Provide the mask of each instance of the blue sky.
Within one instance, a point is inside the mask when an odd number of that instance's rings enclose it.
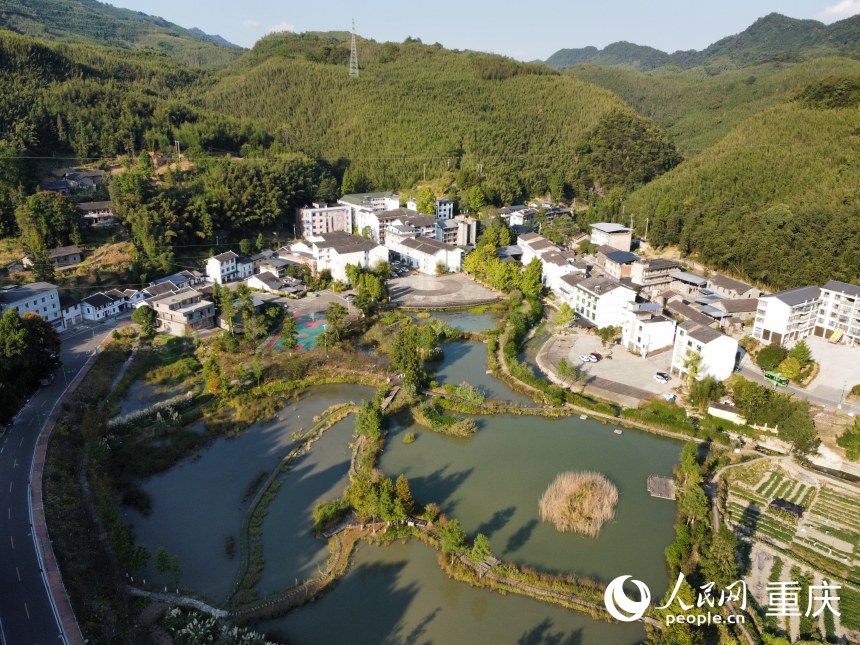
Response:
[[[384,0],[305,2],[267,0],[132,0],[110,0],[113,5],[160,16],[184,27],[198,27],[209,33],[216,33],[245,48],[270,31],[329,31],[350,29],[350,20],[355,17],[358,34],[380,41],[402,41],[408,36],[417,37],[428,43],[439,42],[448,48],[481,50],[511,56],[523,60],[544,59],[562,47],[604,46],[621,39],[671,52],[680,49],[702,49],[722,37],[740,32],[760,17],[775,11],[796,18],[810,18],[828,23],[860,13],[860,0],[723,0],[719,3],[690,0],[535,0],[515,2],[508,0],[437,0],[408,7],[406,3]]]

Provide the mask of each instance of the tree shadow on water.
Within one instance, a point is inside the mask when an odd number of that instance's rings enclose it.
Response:
[[[509,537],[504,553],[506,554],[514,552],[522,548],[529,539],[534,530],[538,524],[538,520],[533,519],[521,527]]]
[[[552,632],[553,624],[549,618],[547,618],[533,628],[523,634],[517,641],[518,645],[581,645],[583,638],[582,628],[577,629],[569,633],[559,632]]]
[[[455,493],[472,473],[474,469],[470,468],[455,472],[448,472],[452,464],[448,464],[425,476],[411,477],[410,482],[414,497],[423,503],[435,501],[446,505],[449,512],[456,506],[456,502],[452,501]]]
[[[488,537],[492,537],[493,533],[505,527],[515,514],[516,510],[515,505],[510,507],[496,511],[489,520],[481,523],[477,529],[477,533],[482,533]]]

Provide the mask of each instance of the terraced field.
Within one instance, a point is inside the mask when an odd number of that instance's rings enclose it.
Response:
[[[793,475],[791,469],[770,461],[761,461],[746,467],[737,468],[728,472],[729,493],[726,505],[727,516],[741,536],[758,538],[790,556],[804,561],[814,569],[857,584],[860,580],[860,495],[835,486],[823,478],[805,474]],[[768,507],[774,498],[782,498],[805,508],[802,519],[798,519],[789,514]]]

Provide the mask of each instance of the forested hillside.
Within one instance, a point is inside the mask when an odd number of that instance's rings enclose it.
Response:
[[[626,42],[612,43],[602,50],[592,47],[558,50],[545,63],[557,69],[585,63],[618,66],[640,71],[649,71],[664,67],[677,70],[702,67],[710,74],[773,62],[798,62],[815,58],[842,54],[857,55],[860,51],[860,16],[856,16],[828,25],[812,20],[799,20],[775,13],[761,18],[743,32],[721,39],[703,50],[678,51],[670,54],[653,48]]]
[[[692,70],[650,75],[624,68],[601,65],[580,65],[567,69],[564,73],[611,90],[635,108],[637,112],[654,120],[668,131],[679,147],[688,157],[701,152],[727,135],[740,121],[781,102],[808,85],[826,77],[860,74],[860,60],[832,57],[797,63],[770,63],[710,76]]]
[[[0,6],[0,28],[36,37],[72,43],[85,43],[135,49],[149,49],[164,53],[181,63],[195,67],[212,67],[224,65],[238,57],[242,50],[218,37],[181,27],[160,18],[129,10],[117,8],[94,0],[4,0]]]
[[[705,262],[779,289],[804,284],[822,284],[830,278],[856,282],[860,268],[860,206],[858,154],[860,143],[860,111],[857,107],[858,77],[828,78],[797,94],[795,98],[744,120],[719,143],[650,184],[632,193],[626,201],[627,212],[637,214],[638,229],[644,229],[645,216],[650,217],[649,242],[655,245],[679,244],[683,253],[695,252]]]
[[[347,187],[384,189],[411,186],[418,180],[460,171],[458,185],[479,185],[489,200],[500,204],[547,192],[554,176],[582,193],[599,181],[603,190],[629,181],[606,170],[597,156],[587,154],[591,135],[609,124],[622,127],[629,136],[614,136],[630,157],[664,170],[674,165],[677,156],[664,134],[650,124],[640,125],[632,110],[610,92],[556,73],[543,66],[522,64],[496,56],[455,52],[417,42],[387,43],[360,42],[361,78],[347,77],[348,42],[340,37],[323,34],[279,34],[262,39],[244,58],[228,69],[204,97],[206,107],[258,123],[277,132],[277,139],[292,148],[347,166]],[[609,118],[616,113],[627,114],[627,119]]]

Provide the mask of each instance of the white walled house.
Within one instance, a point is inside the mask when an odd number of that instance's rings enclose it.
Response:
[[[255,263],[253,259],[249,257],[240,257],[236,259],[236,280],[243,280],[255,273]]]
[[[727,379],[732,375],[734,368],[738,351],[738,341],[710,327],[703,326],[691,321],[687,321],[678,326],[674,344],[671,368],[672,373],[685,379],[689,370],[687,365],[690,359],[695,353],[701,357],[697,376],[698,380],[711,376],[720,381]]]
[[[329,268],[333,278],[349,284],[345,266],[352,264],[371,270],[381,261],[388,261],[389,254],[387,248],[363,237],[350,235],[340,232],[328,234],[309,238],[302,242],[297,242],[290,246],[291,252],[298,256],[302,255],[314,259],[317,273]]]
[[[584,277],[587,271],[586,267],[579,263],[574,263],[575,256],[572,252],[562,251],[558,252],[552,251],[542,255],[540,258],[542,265],[542,279],[545,286],[553,292],[558,292],[561,286],[561,278],[566,275],[577,274]]]
[[[76,300],[65,294],[60,294],[60,301],[63,323],[63,329],[68,329],[78,324],[83,320],[81,306],[81,302]]]
[[[842,340],[850,345],[854,345],[860,341],[860,286],[832,280],[821,287],[820,307],[816,319],[814,331],[815,335],[832,339]]]
[[[447,272],[460,272],[462,264],[463,251],[458,247],[438,241],[434,238],[426,237],[402,237],[394,235],[389,235],[386,240],[387,248],[409,262],[413,267],[426,274],[437,275],[437,269],[440,265]]]
[[[395,210],[400,207],[400,198],[398,194],[391,192],[377,192],[373,193],[350,194],[344,195],[338,200],[338,204],[350,209],[352,223],[355,231],[360,235],[368,225],[375,230],[374,240],[379,241],[379,222],[375,215],[382,212]]]
[[[556,253],[561,252],[561,248],[546,238],[536,233],[526,233],[518,236],[517,241],[517,245],[522,251],[522,256],[521,261],[524,266],[528,265],[534,257],[541,258],[544,254],[554,252]]]
[[[260,272],[262,273],[249,277],[246,281],[247,286],[251,288],[270,293],[275,293],[280,292],[283,287],[283,280],[272,273],[266,272]]]
[[[573,274],[561,276],[560,295],[576,313],[594,326],[600,328],[611,326],[623,326],[629,312],[629,304],[635,301],[636,295],[634,290],[607,276],[597,276],[586,278]]]
[[[81,310],[83,319],[93,321],[99,321],[118,316],[124,304],[123,299],[113,297],[105,293],[100,292],[89,296],[85,298],[81,301]]]
[[[622,225],[613,223],[596,223],[591,226],[591,243],[597,246],[607,245],[619,250],[629,252],[632,245],[632,230]]]
[[[240,257],[232,251],[228,251],[207,259],[206,271],[209,281],[221,285],[238,279],[238,272],[237,261]]]
[[[773,343],[783,345],[792,344],[810,335],[815,325],[820,305],[821,289],[815,285],[791,289],[759,298],[753,329],[753,337],[766,344]]]
[[[202,293],[189,287],[170,293],[166,293],[147,299],[144,303],[154,309],[156,316],[156,330],[178,336],[186,335],[185,333],[214,327],[215,317],[215,307],[214,302],[204,297]]]
[[[303,238],[337,231],[353,233],[353,213],[351,207],[343,204],[332,206],[320,203],[314,203],[310,206],[297,209],[297,220],[299,227],[299,233]]]
[[[62,329],[63,321],[59,295],[57,290],[57,286],[46,282],[37,282],[29,284],[16,286],[8,286],[0,288],[0,313],[14,307],[21,315],[31,312],[38,314],[51,323],[58,329]]]
[[[672,346],[674,342],[676,327],[676,322],[660,314],[661,306],[655,303],[630,303],[627,317],[622,326],[622,345],[632,352],[645,357],[654,352]]]

